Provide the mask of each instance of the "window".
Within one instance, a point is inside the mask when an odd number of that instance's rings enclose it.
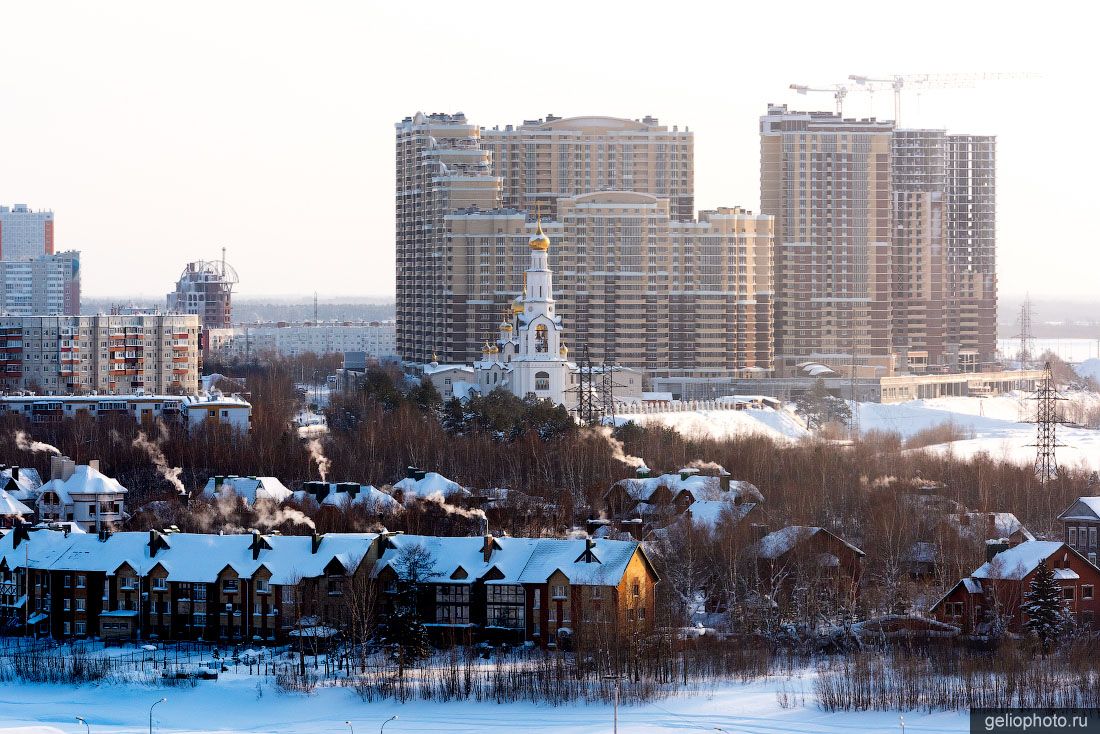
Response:
[[[86,635],[86,622],[79,621],[75,623],[75,628],[77,636],[82,636]]]
[[[70,574],[65,574],[63,584],[64,588],[71,588],[71,582],[72,578]]]
[[[136,577],[126,576],[121,576],[119,582],[121,591],[133,591],[137,589],[137,581]]]
[[[63,629],[64,635],[68,636],[69,635],[71,634],[71,627],[70,623],[66,621],[63,625]]]
[[[196,627],[206,627],[206,613],[199,613],[195,613],[193,625]]]
[[[565,585],[555,585],[554,588],[553,599],[567,599],[567,591]]]
[[[165,591],[168,587],[166,578],[152,578],[152,589],[156,591]]]
[[[148,605],[149,609],[149,615],[157,615],[157,604],[156,600],[150,600]]]
[[[1089,547],[1094,549],[1097,545],[1097,535],[1098,531],[1096,527],[1089,527]]]
[[[63,607],[65,611],[69,611],[71,608],[71,600],[67,598],[63,600]]]
[[[644,620],[646,617],[646,611],[645,607],[639,607],[637,611],[639,620]]]
[[[1084,600],[1092,600],[1094,597],[1094,587],[1091,585],[1083,585],[1081,588],[1081,598]]]
[[[545,391],[550,389],[550,378],[548,373],[544,371],[540,371],[535,374],[535,389]]]
[[[598,600],[603,598],[603,588],[599,586],[592,587],[592,593],[591,595],[593,600]]]
[[[239,583],[237,579],[224,579],[222,585],[222,592],[226,594],[236,594],[239,589]]]
[[[447,604],[436,606],[436,622],[444,624],[469,624],[469,609],[468,605]]]
[[[281,601],[283,605],[294,605],[294,594],[295,586],[281,586]]]
[[[634,597],[640,596],[640,586],[639,582],[634,582],[632,588],[632,593]]]
[[[81,589],[86,587],[86,575],[76,575],[76,587]]]
[[[535,589],[534,594],[533,605],[533,609],[537,610],[541,608],[542,589]]]
[[[1069,537],[1068,544],[1072,547],[1077,548],[1077,528],[1071,527],[1069,530]]]
[[[86,600],[83,598],[76,598],[76,611],[80,612],[84,612],[86,608]]]
[[[254,603],[254,615],[259,616],[263,615],[262,603],[258,601]]]
[[[268,579],[259,578],[255,580],[256,593],[270,593],[270,585]]]
[[[1075,593],[1075,589],[1072,587],[1064,587],[1063,590],[1063,596],[1065,600],[1070,601],[1074,600],[1076,598]]]
[[[207,588],[205,584],[196,584],[194,588],[193,597],[196,602],[205,602],[207,597]]]

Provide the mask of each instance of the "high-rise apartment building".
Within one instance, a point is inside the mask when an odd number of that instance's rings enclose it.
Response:
[[[74,251],[65,251],[50,255],[43,255],[31,260],[0,260],[0,314],[11,316],[55,315],[77,315],[80,309],[80,254]]]
[[[761,120],[761,212],[775,216],[775,361],[777,370],[792,371],[802,362],[817,361],[865,370],[891,370],[892,352],[890,336],[891,190],[890,164],[893,123],[870,120],[845,120],[832,113],[788,111],[786,105],[771,105]]]
[[[195,394],[199,386],[199,318],[194,315],[135,314],[131,315],[0,317],[0,388],[6,391],[27,390],[46,395],[57,395],[96,392],[102,394],[132,394],[136,392],[175,394]]]
[[[16,204],[12,206],[0,206],[0,260],[32,260],[44,255],[54,254],[54,216],[52,211],[33,211],[24,204]]]
[[[233,287],[238,281],[238,277],[234,269],[226,263],[223,251],[223,258],[219,261],[195,261],[187,264],[178,281],[175,290],[167,295],[167,310],[172,313],[199,315],[203,329],[228,328],[232,326],[232,304],[231,299]]]
[[[688,221],[694,217],[694,137],[689,130],[662,126],[656,118],[649,116],[636,120],[596,116],[564,118],[548,115],[545,119],[525,121],[522,125],[481,129],[482,148],[491,152],[493,173],[503,178],[503,205],[510,208],[533,211],[540,207],[547,218],[557,218],[557,199],[601,191],[634,191],[668,199],[671,218]]]
[[[542,209],[544,229],[556,244],[552,252],[558,310],[570,325],[574,349],[587,347],[592,357],[643,370],[656,377],[724,377],[771,368],[771,219],[731,207],[693,217],[692,133],[663,127],[650,117],[638,122],[603,117],[540,120],[504,130],[473,127],[463,115],[416,115],[397,124],[397,336],[399,356],[410,361],[473,362],[479,358],[483,344],[495,337],[502,315],[522,289],[536,210]]]
[[[761,121],[761,209],[776,216],[776,364],[788,374],[807,361],[820,361],[842,372],[856,365],[862,374],[990,369],[995,357],[996,315],[994,138],[949,134],[942,130],[897,129],[888,121],[844,119],[829,112],[793,112],[773,104]]]

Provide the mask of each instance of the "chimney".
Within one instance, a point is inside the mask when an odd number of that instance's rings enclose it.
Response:
[[[643,479],[648,478],[652,476],[652,470],[648,466],[644,465],[637,467],[636,472],[637,478]]]
[[[583,556],[584,563],[592,563],[597,561],[594,551],[596,545],[596,541],[590,537],[586,537],[585,540],[585,550]]]
[[[698,474],[700,472],[698,470],[690,467],[686,467],[679,470],[681,480],[686,480],[690,477]]]
[[[57,455],[51,455],[50,460],[50,479],[64,479],[63,475],[64,457]]]
[[[105,527],[99,529],[98,538],[100,542],[106,542],[111,536],[111,531]]]
[[[258,560],[262,546],[262,542],[260,534],[258,531],[252,530],[252,542],[251,547],[253,560]],[[314,548],[314,553],[317,551]]]
[[[720,488],[723,491],[729,491],[731,483],[731,474],[727,471],[723,469],[719,472]]]
[[[998,539],[994,540],[986,540],[986,561],[992,561],[997,554],[1011,547],[1007,539]]]
[[[101,471],[100,470],[100,461],[96,459],[89,460],[88,465],[89,467],[97,472]]]
[[[154,558],[158,549],[157,536],[157,531],[152,529],[149,532],[149,542],[148,542],[150,558]]]
[[[311,537],[311,554],[315,554],[317,553],[322,540],[324,536],[315,532]]]
[[[16,466],[12,466],[10,469],[11,479],[18,481],[20,471],[20,467]]]
[[[483,562],[487,563],[490,561],[494,547],[495,540],[492,534],[486,533],[483,539],[483,545],[482,550]]]

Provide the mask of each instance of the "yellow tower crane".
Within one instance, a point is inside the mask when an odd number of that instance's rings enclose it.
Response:
[[[848,92],[848,88],[843,85],[834,85],[831,87],[821,88],[817,88],[806,85],[796,84],[791,84],[789,88],[795,91],[799,94],[805,95],[811,92],[827,92],[833,94],[836,105],[836,111],[839,116],[843,117],[843,108],[844,100]]]

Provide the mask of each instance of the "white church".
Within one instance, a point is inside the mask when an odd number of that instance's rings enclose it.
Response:
[[[534,236],[529,240],[530,265],[525,272],[523,294],[515,299],[499,326],[499,338],[483,346],[481,359],[471,365],[439,364],[437,359],[421,368],[423,375],[433,383],[445,399],[453,397],[465,398],[473,392],[485,395],[501,386],[521,398],[532,396],[572,408],[577,404],[578,366],[569,361],[569,351],[563,340],[563,322],[556,311],[552,274],[548,261],[550,241],[542,229],[540,217]],[[641,397],[643,374],[629,368],[616,367],[616,398],[635,402]]]

